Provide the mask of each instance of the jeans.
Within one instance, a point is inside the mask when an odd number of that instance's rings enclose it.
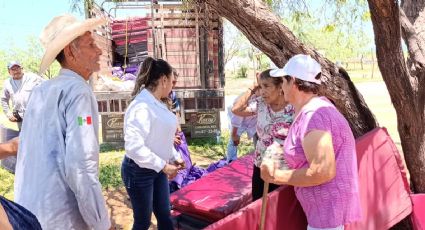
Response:
[[[173,225],[170,213],[170,205],[169,186],[167,176],[162,171],[158,173],[151,169],[139,167],[135,162],[126,156],[125,155],[122,165],[121,174],[122,172],[122,178],[131,202],[133,210],[133,217],[134,219],[133,230],[148,230],[151,223],[151,216],[153,211],[158,223],[158,230],[173,230]]]
[[[237,159],[238,146],[235,146],[233,141],[232,139],[232,135],[230,135],[228,145],[227,144],[226,161],[229,163]],[[253,137],[253,140],[254,148],[256,148],[256,144],[258,139],[258,137],[256,133]],[[245,131],[241,132],[238,131],[238,136],[240,137],[243,133]]]
[[[231,136],[230,135],[229,141],[227,146],[226,161],[229,162],[233,161],[237,159],[238,146],[235,146]]]

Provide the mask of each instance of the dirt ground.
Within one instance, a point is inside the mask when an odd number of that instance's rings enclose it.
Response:
[[[133,215],[131,207],[131,204],[126,191],[124,187],[119,189],[108,189],[103,192],[107,205],[109,214],[112,217],[111,222],[115,229],[120,230],[129,230],[132,228],[133,220]],[[208,165],[214,161],[210,159],[198,156],[191,154],[192,162],[199,166],[204,167]],[[156,219],[154,215],[152,215],[151,224],[150,230],[157,230],[157,223]]]
[[[401,149],[400,142],[396,126],[396,114],[393,107],[392,108],[390,99],[384,83],[382,82],[377,82],[375,83],[366,83],[356,84],[356,86],[363,96],[382,126],[386,126],[400,151]],[[131,206],[126,192],[124,188],[120,189],[104,191],[104,194],[110,214],[112,213],[112,222],[116,229],[125,229],[123,230],[131,229],[133,221]],[[209,159],[191,153],[192,162],[201,167],[205,167],[213,161]],[[233,91],[226,89],[226,92],[233,92],[233,94],[226,95],[226,103],[233,101],[234,96],[240,92],[236,90],[241,90],[246,88],[240,86],[240,84],[226,84],[226,87],[235,86]],[[157,223],[154,215],[152,215],[151,226],[150,230],[157,229]],[[243,81],[247,87],[252,81],[251,77]],[[225,112],[223,112],[222,122],[226,122],[227,120]],[[228,126],[223,124],[221,124],[226,127]]]
[[[111,222],[115,229],[124,230],[131,229],[133,221],[133,213],[132,213],[130,201],[127,195],[125,188],[118,189],[109,189],[103,192],[107,205],[109,213],[111,217]],[[155,222],[151,229],[156,229],[156,220]]]

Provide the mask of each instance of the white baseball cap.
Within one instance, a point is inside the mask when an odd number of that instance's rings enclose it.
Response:
[[[17,61],[12,61],[8,63],[7,68],[10,69],[15,66],[17,66],[22,67],[20,63]]]
[[[270,71],[270,77],[280,77],[289,75],[290,76],[306,81],[318,84],[321,84],[321,80],[315,78],[321,71],[321,67],[319,63],[308,55],[298,54],[289,59],[288,61],[282,69],[275,69]]]

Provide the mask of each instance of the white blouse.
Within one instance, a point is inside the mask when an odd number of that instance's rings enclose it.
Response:
[[[143,89],[130,104],[126,111],[124,119],[124,135],[126,156],[133,160],[139,167],[152,169],[159,173],[162,170],[167,162],[172,162],[180,157],[173,145],[178,122],[176,116],[167,108],[165,104],[156,99],[147,89]]]

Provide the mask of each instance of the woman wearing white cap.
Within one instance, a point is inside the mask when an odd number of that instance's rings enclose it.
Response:
[[[344,225],[359,220],[361,216],[358,186],[358,179],[355,141],[348,123],[343,116],[327,98],[318,96],[319,88],[321,84],[321,66],[308,55],[296,55],[289,60],[283,69],[277,69],[270,72],[273,77],[283,77],[282,87],[285,99],[295,107],[295,118],[284,144],[284,153],[285,159],[290,169],[285,170],[275,169],[273,164],[265,161],[261,166],[261,175],[264,180],[271,183],[294,185],[296,195],[303,208],[308,220],[308,229],[344,229]]]
[[[287,131],[293,119],[294,110],[292,105],[288,104],[282,96],[282,91],[281,86],[282,82],[282,78],[274,78],[270,76],[270,70],[266,70],[261,73],[258,80],[259,86],[255,83],[250,89],[239,97],[235,102],[232,111],[235,115],[243,117],[257,115],[257,120],[256,129],[258,137],[255,153],[254,165],[252,179],[252,197],[254,201],[262,197],[264,186],[264,182],[260,176],[260,166],[265,156],[272,152],[274,152],[276,162],[279,162],[281,167],[285,167],[282,155],[270,150],[275,146],[280,146],[280,144],[286,137]],[[256,98],[254,107],[249,101],[250,97],[259,89],[261,96]],[[269,185],[269,193],[280,186],[273,183]]]

